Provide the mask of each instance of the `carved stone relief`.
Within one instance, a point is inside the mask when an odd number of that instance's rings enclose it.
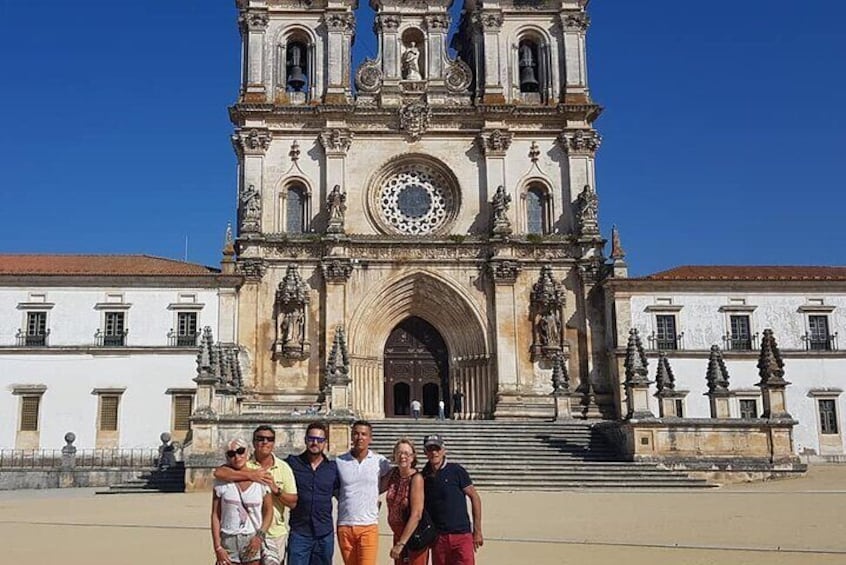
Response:
[[[531,297],[531,310],[533,322],[533,341],[531,349],[534,357],[539,358],[553,359],[556,355],[569,352],[564,339],[563,324],[563,309],[565,305],[565,290],[562,284],[554,279],[551,265],[546,265],[542,267],[538,281],[533,285]]]
[[[411,140],[416,142],[429,127],[431,116],[431,110],[427,104],[421,101],[418,101],[402,106],[399,111],[399,121],[400,129],[406,132]]]
[[[300,275],[296,265],[289,265],[282,281],[277,288],[275,309],[277,334],[274,346],[274,352],[277,356],[290,359],[300,359],[306,357],[309,352],[310,345],[307,339],[307,306],[309,302],[309,288]]]

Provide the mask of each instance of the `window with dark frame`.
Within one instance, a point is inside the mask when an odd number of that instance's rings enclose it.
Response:
[[[684,418],[684,401],[681,399],[676,399],[674,400],[675,404],[675,408],[676,416],[680,418]]]
[[[177,315],[177,330],[176,345],[180,347],[192,347],[197,345],[197,312],[179,312]]]
[[[287,191],[286,206],[286,232],[290,234],[300,234],[305,232],[305,214],[306,192],[304,188],[299,185],[291,186]]]
[[[809,329],[808,340],[808,346],[810,350],[816,350],[823,351],[831,349],[831,343],[828,320],[828,316],[824,315],[808,315],[808,322]]]
[[[25,337],[25,345],[29,347],[42,346],[46,346],[47,326],[47,312],[40,311],[27,312],[27,327]]]
[[[538,187],[534,186],[526,192],[526,230],[528,234],[535,234],[540,235],[548,233],[549,230],[546,224],[546,193]]]
[[[108,432],[118,431],[118,412],[120,397],[116,395],[100,395],[99,431]]]
[[[23,432],[34,432],[38,431],[38,424],[41,396],[21,396],[21,414],[19,430]]]
[[[173,425],[173,431],[186,431],[190,430],[190,418],[193,406],[193,395],[175,395],[173,399],[173,408],[174,412]]]
[[[745,351],[752,350],[752,344],[750,318],[748,315],[730,315],[730,346],[731,350]]]
[[[674,350],[678,349],[678,343],[676,327],[676,319],[674,315],[668,315],[656,315],[656,348],[659,350]]]
[[[818,405],[820,420],[820,434],[838,434],[838,429],[837,414],[835,400],[833,399],[818,399]]]
[[[105,323],[103,335],[103,346],[125,346],[125,312],[105,312]]]
[[[757,408],[757,401],[754,399],[739,399],[740,413],[740,417],[744,419],[754,419],[758,417]]]

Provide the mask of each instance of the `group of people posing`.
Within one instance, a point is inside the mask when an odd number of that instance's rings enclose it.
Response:
[[[483,545],[481,500],[467,472],[461,465],[447,460],[444,439],[436,434],[425,436],[423,446],[427,462],[421,472],[417,470],[417,452],[414,442],[408,438],[399,439],[394,446],[392,462],[370,449],[372,425],[360,419],[351,426],[351,450],[332,459],[325,452],[328,441],[328,428],[321,422],[313,422],[306,430],[304,451],[282,460],[274,455],[276,435],[272,426],[262,425],[253,430],[253,453],[243,439],[232,440],[225,446],[226,464],[215,469],[211,517],[212,539],[217,565],[246,564],[273,565],[287,561],[288,565],[332,565],[335,533],[344,565],[376,565],[379,547],[378,521],[381,493],[386,493],[387,519],[394,536],[390,556],[396,565],[426,565],[431,557],[433,565],[475,565],[475,551]],[[421,546],[421,530],[430,523],[434,530],[426,548]],[[337,499],[337,529],[333,520],[333,497]],[[467,511],[468,497],[472,508],[472,523]],[[290,509],[289,521],[285,521],[285,507]]]

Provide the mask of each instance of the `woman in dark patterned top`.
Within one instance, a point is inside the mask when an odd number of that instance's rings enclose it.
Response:
[[[414,532],[422,516],[424,504],[424,487],[422,477],[417,473],[416,466],[417,462],[415,446],[410,439],[402,438],[395,445],[393,454],[396,467],[383,478],[388,510],[388,522],[393,532],[393,544],[390,555],[396,565],[426,565],[428,561],[428,549],[412,552],[405,547],[408,540]]]

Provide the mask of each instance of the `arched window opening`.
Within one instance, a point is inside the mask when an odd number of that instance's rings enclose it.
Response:
[[[287,92],[300,92],[307,93],[309,89],[309,77],[310,71],[308,63],[308,44],[300,40],[291,40],[287,42],[286,51],[286,83],[285,87]]]
[[[300,185],[294,185],[287,190],[286,209],[286,232],[290,234],[298,234],[306,232],[306,190]]]
[[[518,53],[519,77],[519,87],[521,93],[538,93],[540,90],[540,61],[538,45],[534,41],[528,40],[524,40],[519,43]]]
[[[548,194],[542,187],[536,186],[531,186],[526,193],[526,232],[529,234],[546,234],[550,232],[550,215]]]

